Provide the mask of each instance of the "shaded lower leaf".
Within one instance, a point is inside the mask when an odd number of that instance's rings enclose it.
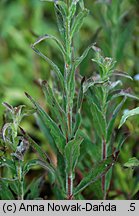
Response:
[[[112,166],[115,162],[117,158],[118,154],[115,156],[112,155],[110,156],[105,160],[104,160],[97,164],[95,166],[89,173],[89,174],[85,176],[82,180],[77,186],[74,191],[74,195],[78,194],[80,192],[86,188],[86,187],[95,182],[108,172],[108,171]]]
[[[25,192],[28,193],[26,199],[28,200],[32,200],[38,198],[40,194],[40,186],[42,179],[42,177],[41,177],[37,179],[34,179],[30,184],[27,189],[29,189]],[[29,193],[27,192],[30,191]]]
[[[8,184],[5,179],[4,181],[2,180],[0,180],[0,198],[3,200],[14,200],[15,199],[11,191],[8,186]]]

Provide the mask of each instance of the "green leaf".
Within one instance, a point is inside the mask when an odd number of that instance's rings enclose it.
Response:
[[[63,16],[67,16],[68,10],[67,4],[65,2],[61,1],[56,1],[56,3],[55,4],[59,6],[61,11],[63,15]]]
[[[67,102],[70,106],[72,109],[73,103],[73,101],[75,93],[75,69],[74,66],[68,75],[67,79],[68,85],[68,101]]]
[[[122,71],[116,70],[115,70],[113,74],[113,76],[118,76],[127,78],[131,80],[133,80],[133,78],[127,73]]]
[[[64,47],[61,41],[58,40],[55,36],[46,34],[45,35],[38,37],[34,44],[31,46],[34,47],[41,42],[47,39],[52,39],[55,43],[56,41],[56,43],[58,46],[62,54],[64,59],[65,59],[65,55],[66,55]]]
[[[58,28],[59,31],[61,36],[62,36],[63,39],[65,39],[65,23],[64,25],[65,21],[65,17],[61,10],[60,11],[60,7],[56,4],[54,4],[55,11],[56,17]]]
[[[40,106],[31,96],[26,93],[27,98],[28,97],[35,107],[38,114],[45,123],[48,128],[50,129],[52,137],[54,138],[56,144],[58,149],[61,153],[62,154],[64,153],[64,149],[66,141],[66,140],[62,133],[57,125],[50,117]]]
[[[80,6],[82,9],[83,11],[84,7],[84,0],[80,0],[79,2]]]
[[[109,122],[107,130],[107,142],[109,142],[110,138],[111,137],[114,125],[116,119],[118,114],[120,111],[126,100],[126,98],[125,96],[119,105],[118,103],[118,105],[115,109],[110,120],[109,121]]]
[[[27,198],[25,199],[29,200],[32,200],[38,198],[40,194],[40,186],[42,179],[42,177],[39,178],[35,179],[33,179],[33,180],[29,185],[26,192],[27,194]],[[29,192],[31,193],[28,193]]]
[[[76,59],[75,58],[75,62],[74,65],[75,63],[75,68],[77,68],[86,57],[88,53],[92,47],[92,45],[93,47],[95,43],[94,43],[90,45],[89,45],[82,54],[81,56]]]
[[[112,156],[110,156],[105,160],[104,160],[97,164],[95,166],[90,172],[89,170],[89,174],[86,175],[76,187],[73,194],[74,195],[78,194],[80,192],[86,188],[86,187],[95,182],[108,172],[108,171],[112,166],[115,162],[117,158],[117,155],[116,157]]]
[[[44,135],[46,139],[47,139],[49,144],[54,152],[55,153],[57,153],[57,148],[54,140],[52,136],[51,135],[50,130],[46,125],[42,119],[37,115],[37,114],[36,112],[35,116],[37,123],[40,129]]]
[[[15,165],[13,161],[7,158],[3,157],[1,158],[0,159],[0,167],[6,167],[10,169],[12,173],[12,174],[16,174],[16,169]]]
[[[108,99],[107,97],[107,102],[109,102],[118,97],[123,96],[127,97],[132,99],[139,100],[139,97],[136,96],[130,93],[130,89],[125,90],[121,89],[123,90],[115,90],[110,93],[109,94]]]
[[[106,138],[106,126],[107,128],[105,116],[103,114],[100,109],[99,110],[97,106],[94,102],[91,106],[91,109],[93,118],[94,126],[99,137],[100,136]]]
[[[66,137],[67,129],[66,118],[66,114],[60,105],[55,96],[54,93],[47,82],[45,81],[43,81],[42,84],[42,88],[48,104],[50,108],[52,113],[53,113],[55,117],[59,122],[61,126],[63,132]]]
[[[72,1],[71,5],[69,9],[69,15],[68,19],[71,20],[74,16],[76,12],[76,9],[77,1]]]
[[[85,77],[83,77],[81,81],[80,89],[79,92],[77,100],[77,105],[75,118],[75,122],[72,134],[73,137],[77,135],[76,134],[81,124],[81,118],[82,120],[81,115],[81,109],[84,95],[83,90],[83,86],[85,79]]]
[[[121,150],[122,146],[127,138],[129,136],[125,136],[121,135],[118,141],[118,143],[116,148],[119,152]]]
[[[73,37],[75,33],[79,31],[83,23],[84,18],[88,15],[89,11],[86,9],[85,9],[82,11],[76,16],[71,28],[71,39]]]
[[[52,68],[57,75],[58,77],[62,88],[64,89],[64,78],[58,66],[50,59],[42,53],[36,48],[35,47],[36,44],[32,44],[34,45],[31,45],[32,49],[40,56],[46,61],[49,63],[47,64],[50,64]]]
[[[119,126],[119,128],[125,123],[128,118],[132,116],[137,115],[139,114],[139,107],[136,108],[128,111],[126,111],[126,113],[122,116]]]
[[[8,187],[8,183],[6,182],[6,178],[5,180],[0,180],[0,198],[3,200],[14,200],[15,199],[11,191]]]
[[[78,158],[80,154],[80,146],[83,140],[82,138],[79,138],[69,141],[65,147],[65,151],[66,167],[66,173],[70,174],[74,173],[74,170],[76,166],[78,159]]]
[[[9,184],[10,190],[14,192],[14,194],[19,195],[19,191],[18,182],[18,178],[17,180],[11,181],[9,181]]]
[[[72,137],[76,136],[77,133],[81,124],[81,120],[82,120],[80,111],[79,110],[76,114],[75,120],[74,129],[73,127]]]
[[[81,83],[79,92],[77,102],[77,107],[76,111],[79,112],[77,111],[81,110],[83,99],[84,95],[83,88],[85,80],[85,77],[83,77],[81,81]]]
[[[37,159],[34,159],[29,161],[24,165],[23,170],[23,175],[25,175],[30,171],[28,170],[32,169],[32,167],[40,165],[38,166],[40,166],[47,170],[53,174],[54,174],[54,171],[50,164],[48,164],[45,160],[45,162],[41,160]]]
[[[50,160],[46,153],[42,150],[41,146],[40,146],[25,132],[20,126],[20,130],[24,137],[29,141],[30,145],[38,154],[42,160],[47,161],[50,163],[52,162]]]
[[[124,166],[125,167],[131,168],[138,167],[139,165],[139,160],[135,157],[131,158],[128,160],[129,161],[125,163]]]

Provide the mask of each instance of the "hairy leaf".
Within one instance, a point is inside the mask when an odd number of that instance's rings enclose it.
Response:
[[[103,114],[98,108],[94,102],[91,107],[92,114],[93,118],[94,126],[96,129],[97,134],[102,137],[106,138],[106,126],[107,128],[105,116]]]
[[[26,95],[30,100],[36,108],[36,110],[38,114],[45,123],[50,130],[51,132],[51,134],[54,139],[58,149],[63,155],[64,151],[64,147],[66,142],[66,140],[62,133],[57,125],[50,117],[40,106],[33,98],[26,93]]]
[[[42,53],[36,48],[34,44],[31,46],[34,51],[46,61],[49,63],[47,64],[50,64],[52,68],[57,75],[58,77],[62,88],[64,89],[64,78],[58,66],[50,59]]]
[[[65,147],[65,151],[66,167],[66,171],[68,174],[72,174],[73,173],[77,163],[79,155],[80,155],[80,146],[83,140],[84,139],[78,138],[76,139],[72,139],[74,140],[69,141]]]
[[[8,187],[8,183],[7,183],[6,179],[4,180],[0,180],[0,198],[3,200],[14,200],[15,199],[11,191]]]
[[[76,16],[72,26],[71,29],[71,39],[73,37],[75,33],[79,31],[83,23],[84,18],[89,14],[87,13],[89,13],[87,9],[82,10],[77,16]]]
[[[128,160],[129,161],[125,163],[124,166],[125,167],[131,168],[138,167],[139,167],[139,160],[135,157],[131,158]]]
[[[64,111],[57,100],[52,90],[49,85],[46,81],[43,81],[42,84],[43,91],[47,100],[47,102],[50,108],[51,108],[51,112],[54,113],[55,118],[58,120],[61,126],[63,132],[66,137],[67,130],[66,119],[66,115]]]
[[[137,115],[139,114],[139,107],[136,108],[128,111],[126,111],[126,113],[122,116],[119,126],[119,128],[125,123],[128,118],[132,116]]]
[[[76,59],[75,60],[75,68],[77,68],[86,57],[88,53],[92,47],[95,43],[92,44],[86,48],[84,52],[83,52],[81,56]]]
[[[47,170],[53,174],[54,174],[54,171],[50,164],[48,164],[45,160],[45,162],[41,160],[37,159],[34,159],[29,161],[24,165],[23,170],[23,175],[25,175],[30,171],[28,170],[32,169],[32,167],[40,165],[38,166],[40,166]]]
[[[126,100],[126,98],[125,96],[119,105],[118,103],[118,105],[115,109],[113,113],[110,121],[109,122],[107,130],[107,143],[109,141],[112,134],[113,129],[116,118],[118,114]]]
[[[105,175],[115,162],[117,158],[117,155],[115,158],[112,154],[112,156],[110,156],[105,160],[104,160],[97,164],[95,166],[89,173],[89,174],[86,175],[77,186],[74,191],[74,195],[78,194],[80,192],[85,189],[85,188],[99,179],[104,175]]]

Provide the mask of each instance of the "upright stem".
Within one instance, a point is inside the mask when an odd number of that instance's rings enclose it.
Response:
[[[73,198],[73,183],[72,174],[69,174],[68,177],[68,182],[66,183],[68,183],[67,187],[68,185],[67,192],[67,198],[68,200],[72,200]]]
[[[103,137],[102,146],[102,159],[105,160],[107,156],[106,149],[106,142],[104,138]],[[103,175],[102,180],[102,190],[104,194],[104,200],[105,198],[105,175]]]
[[[67,15],[66,24],[66,55],[65,70],[65,74],[66,84],[65,82],[66,88],[65,86],[66,92],[66,105],[67,123],[68,128],[67,135],[67,139],[66,144],[68,143],[70,135],[71,135],[72,129],[72,108],[70,102],[70,93],[68,89],[68,74],[71,72],[72,68],[72,55],[71,48],[72,42],[70,33],[71,29],[70,30],[71,21]],[[66,177],[66,185],[67,195],[67,199],[70,200],[74,197],[72,197],[73,191],[73,181],[72,172],[70,173],[68,173]],[[68,15],[70,11],[69,12],[70,4],[70,0],[67,0],[68,11]]]
[[[103,86],[103,104],[102,108],[104,116],[106,116],[106,107],[107,93],[107,86]],[[107,148],[106,141],[104,137],[102,137],[102,160],[105,160],[107,157]],[[103,199],[106,199],[106,193],[105,189],[106,179],[106,175],[103,175],[102,180],[102,190],[104,195]]]
[[[22,168],[22,162],[19,160],[18,162],[17,173],[19,184],[19,189],[18,200],[23,200],[24,198],[24,194],[23,183]]]

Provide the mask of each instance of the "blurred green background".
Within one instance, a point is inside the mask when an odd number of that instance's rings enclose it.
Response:
[[[36,0],[1,0],[0,3],[0,124],[2,127],[4,108],[1,103],[4,101],[14,106],[21,104],[30,105],[24,94],[25,91],[38,100],[41,105],[45,107],[45,103],[44,98],[38,83],[38,79],[46,79],[50,82],[54,81],[51,70],[48,64],[36,55],[32,50],[30,46],[35,40],[37,36],[48,34],[59,36],[55,20],[53,4],[44,1]],[[139,8],[138,0],[85,0],[85,6],[90,10],[90,14],[86,19],[80,33],[76,38],[74,42],[77,49],[77,53],[81,53],[84,48],[92,42],[96,42],[97,46],[101,48],[106,56],[114,58],[117,62],[117,68],[122,71],[126,71],[129,75],[133,77],[133,81],[126,79],[124,82],[125,88],[131,88],[134,93],[139,97]],[[124,145],[116,166],[114,170],[111,187],[109,194],[109,199],[131,199],[134,195],[138,196],[139,184],[139,169],[136,170],[130,174],[128,169],[123,169],[123,164],[131,157],[135,156],[139,159],[139,116],[129,119],[119,133],[117,129],[120,119],[120,115],[116,122],[115,131],[119,134],[126,132],[130,134]],[[42,144],[47,151],[53,156],[52,151],[44,134],[39,129],[33,116],[25,118],[22,125],[32,136],[37,142]],[[62,68],[61,57],[55,44],[48,42],[43,49],[48,56]],[[91,60],[93,54],[91,51],[79,68],[79,72],[86,77],[90,76],[96,70]],[[124,108],[129,109],[139,106],[139,101],[128,100]],[[85,196],[92,198],[87,190]],[[91,126],[88,123],[88,128]],[[49,184],[48,180],[45,181]]]

